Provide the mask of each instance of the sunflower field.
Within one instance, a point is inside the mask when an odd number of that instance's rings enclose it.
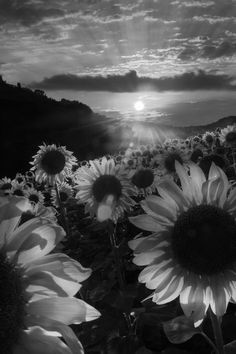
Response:
[[[92,160],[78,161],[77,157],[64,146],[42,144],[34,153],[27,172],[17,173],[15,177],[0,176],[0,326],[1,354],[43,353],[90,354],[139,354],[236,353],[236,155],[236,124],[183,139],[168,139],[164,143],[135,146],[131,143],[128,149]]]

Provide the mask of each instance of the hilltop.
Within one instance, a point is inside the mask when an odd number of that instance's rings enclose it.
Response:
[[[104,122],[107,118],[97,116],[90,107],[80,102],[63,99],[57,101],[46,96],[45,92],[41,90],[32,90],[26,87],[22,87],[21,84],[13,85],[7,83],[0,77],[0,95],[1,117],[1,145],[2,149],[1,164],[1,178],[3,175],[11,175],[26,170],[30,168],[29,162],[38,149],[38,145],[43,143],[50,144],[54,143],[67,146],[67,148],[75,153],[78,158],[83,159],[91,157],[90,151],[99,154],[105,153],[104,148],[107,134]]]

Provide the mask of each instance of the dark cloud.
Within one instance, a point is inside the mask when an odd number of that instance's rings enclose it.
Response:
[[[64,13],[62,10],[56,7],[52,7],[30,2],[25,0],[18,0],[14,1],[8,0],[0,0],[0,24],[7,23],[11,23],[16,22],[20,23],[25,26],[29,26],[33,24],[37,23],[44,18],[51,17],[58,17],[63,15]]]
[[[46,78],[40,82],[31,84],[30,88],[37,88],[49,90],[68,90],[91,91],[127,92],[133,92],[141,90],[163,91],[204,90],[236,90],[236,86],[233,82],[236,80],[228,75],[207,73],[202,70],[195,72],[187,72],[183,74],[170,77],[153,78],[147,77],[139,77],[135,71],[131,71],[126,74],[122,75],[94,76],[80,76],[69,74],[56,75],[49,78]]]
[[[213,59],[224,56],[228,56],[228,57],[233,55],[236,54],[236,43],[233,43],[228,41],[224,41],[217,46],[211,45],[207,45],[203,47],[202,53],[202,57],[207,57],[205,58]]]
[[[218,44],[207,42],[209,43],[202,45],[199,49],[199,46],[193,45],[186,45],[186,47],[182,50],[178,56],[179,59],[184,60],[193,60],[197,58],[201,58],[214,59],[219,58],[224,56],[227,57],[231,57],[236,54],[236,42],[225,40]]]

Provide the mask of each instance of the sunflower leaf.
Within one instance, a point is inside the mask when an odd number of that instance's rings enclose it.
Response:
[[[163,327],[165,334],[170,342],[174,344],[179,344],[185,342],[191,338],[191,337],[200,332],[200,330],[199,329],[194,327],[194,325],[193,321],[185,316],[179,316],[169,321],[163,323]]]
[[[235,354],[236,352],[236,340],[233,341],[225,345],[224,348],[226,354]]]

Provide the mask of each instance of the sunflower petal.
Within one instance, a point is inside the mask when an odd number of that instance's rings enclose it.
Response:
[[[176,183],[169,179],[165,179],[160,182],[157,187],[158,192],[163,198],[166,193],[177,205],[178,209],[178,211],[182,212],[186,210],[188,208],[189,204],[188,200],[185,197],[182,190],[178,187]]]
[[[196,328],[202,322],[205,316],[209,303],[206,298],[205,293],[204,287],[201,281],[196,277],[195,277],[191,280],[193,281],[186,282],[183,289],[180,294],[180,304],[182,308],[185,315],[185,316],[190,317],[190,315],[193,320]]]
[[[224,315],[226,311],[229,301],[231,297],[231,293],[228,290],[224,283],[225,283],[223,276],[219,275],[215,277],[211,277],[210,290],[211,288],[211,301],[210,305],[213,312],[216,316],[220,317]]]
[[[190,170],[190,174],[192,182],[192,186],[195,200],[197,204],[203,203],[202,202],[203,198],[202,193],[202,186],[203,184],[206,180],[205,176],[201,168],[196,165],[197,164],[191,163],[189,166]]]
[[[151,252],[143,252],[135,256],[133,260],[133,263],[139,266],[142,266],[150,264],[155,260],[156,262],[159,261],[159,258],[165,258],[167,257],[165,249],[164,251],[161,245],[160,248],[157,248]]]
[[[51,297],[28,303],[26,307],[28,313],[35,315],[41,315],[54,320],[59,321],[67,325],[72,324],[78,324],[82,322],[94,320],[98,318],[100,314],[97,310],[82,300],[76,298],[72,298],[64,297],[66,298],[55,297]]]
[[[84,354],[84,351],[82,346],[76,335],[74,333],[72,329],[68,326],[58,321],[53,320],[45,317],[43,316],[35,316],[31,315],[26,318],[26,324],[29,326],[34,326],[38,325],[44,328],[45,330],[50,331],[55,331],[60,333],[68,346],[70,349],[72,354]]]
[[[146,204],[155,214],[159,215],[164,218],[172,221],[176,219],[177,208],[176,207],[174,208],[172,203],[170,203],[162,198],[158,197],[159,196],[149,195],[145,200]]]
[[[35,218],[23,224],[14,232],[8,244],[8,255],[12,258],[13,256],[16,257],[19,264],[25,264],[47,254],[64,238],[65,234],[63,228],[56,224],[49,221],[49,220],[41,218]]]
[[[13,354],[40,354],[44,353],[51,354],[72,354],[72,351],[58,338],[47,333],[42,328],[38,327],[33,327],[29,330],[23,331],[22,332],[19,339],[19,344],[14,345]]]
[[[142,215],[135,216],[133,217],[129,217],[129,220],[132,224],[141,229],[149,231],[156,232],[163,230],[163,225],[162,225],[156,220],[151,216],[146,214],[142,214]]]
[[[21,217],[22,213],[28,210],[31,210],[32,208],[27,198],[24,198],[12,196],[13,197],[0,197],[0,223],[1,235],[5,235],[5,239],[2,237],[0,237],[0,248],[4,243],[8,241],[8,239],[18,224]]]
[[[146,252],[158,246],[160,242],[165,241],[165,240],[168,241],[170,240],[169,233],[167,230],[159,233],[154,233],[150,235],[145,237],[141,237],[135,238],[135,239],[128,242],[129,247],[133,250],[134,250],[135,253]]]

